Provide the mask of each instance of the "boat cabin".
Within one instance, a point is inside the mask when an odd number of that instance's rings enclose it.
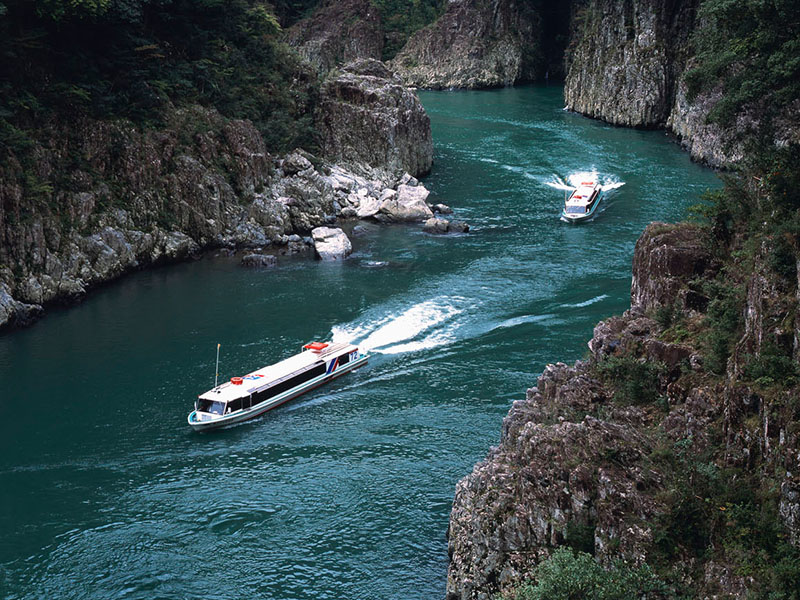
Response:
[[[325,375],[331,374],[340,367],[359,357],[358,348],[350,344],[313,342],[304,346],[303,352],[284,360],[240,377],[233,377],[228,381],[199,396],[195,404],[196,420],[202,421],[211,420],[247,409],[253,408],[264,403],[277,405],[313,387],[325,380]],[[294,389],[298,394],[285,394]]]
[[[598,201],[600,197],[601,187],[598,183],[590,181],[591,182],[582,182],[565,201],[563,212],[564,217],[571,220],[581,219],[590,215],[594,212]]]

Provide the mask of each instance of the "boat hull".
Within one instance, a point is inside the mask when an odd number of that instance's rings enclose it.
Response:
[[[356,360],[341,366],[331,373],[322,375],[303,384],[249,408],[243,409],[227,415],[205,420],[195,420],[197,412],[192,410],[187,419],[188,423],[194,431],[206,431],[231,426],[257,417],[340,376],[357,369],[365,364],[369,357],[364,355]]]

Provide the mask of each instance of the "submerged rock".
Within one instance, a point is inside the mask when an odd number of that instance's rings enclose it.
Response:
[[[449,228],[449,222],[445,219],[433,217],[426,220],[423,227],[423,230],[428,233],[440,234],[447,233]]]
[[[434,234],[457,233],[465,233],[469,231],[469,225],[464,222],[454,221],[449,221],[445,219],[436,217],[433,217],[425,221],[423,228],[425,232]]]
[[[452,214],[453,210],[449,206],[444,204],[439,203],[430,206],[434,213],[445,214]]]
[[[352,246],[350,240],[342,230],[337,228],[323,227],[317,227],[312,232],[312,236],[317,255],[324,261],[329,261],[344,260],[352,251]]]
[[[256,268],[270,268],[277,265],[277,259],[274,255],[270,255],[254,253],[250,253],[243,256],[240,264],[245,267]]]

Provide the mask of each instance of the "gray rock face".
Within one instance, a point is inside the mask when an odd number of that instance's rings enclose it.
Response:
[[[312,236],[317,255],[324,261],[329,261],[344,260],[352,251],[352,246],[350,241],[346,235],[340,228],[319,227],[312,230]]]
[[[450,0],[445,13],[437,22],[415,33],[391,63],[410,85],[426,88],[479,88],[511,85],[519,81],[532,80],[544,74],[544,61],[540,47],[540,17],[523,0]]]
[[[378,61],[365,59],[347,65],[327,79],[323,85],[316,119],[317,127],[321,134],[322,152],[326,158],[355,170],[368,177],[398,177],[407,172],[415,176],[422,176],[431,170],[433,151],[430,121],[415,93],[406,88],[398,77]]]
[[[395,189],[405,173],[400,160],[403,151],[389,150],[392,139],[405,139],[409,148],[413,140],[396,129],[385,133],[386,164],[382,170],[379,155],[372,156],[374,166],[362,165],[358,172],[371,174],[368,178],[298,150],[278,161],[266,153],[261,136],[249,121],[228,121],[212,110],[197,107],[175,111],[163,130],[140,130],[126,122],[88,121],[52,126],[48,133],[50,141],[38,148],[34,168],[40,180],[47,183],[58,172],[60,183],[47,201],[34,201],[24,195],[22,166],[13,158],[0,166],[0,326],[27,324],[50,302],[80,299],[95,285],[148,265],[183,260],[211,247],[254,248],[276,245],[279,253],[298,253],[310,248],[299,236],[342,217],[377,213],[386,198],[399,195]],[[370,125],[360,124],[362,135],[379,136],[379,126],[401,128],[410,121],[424,117],[428,145],[430,141],[429,123],[416,99],[397,92],[408,105],[397,104],[393,121],[383,104],[361,106],[358,112]],[[88,156],[87,170],[77,170],[63,159],[70,156]],[[364,70],[386,74],[381,63],[368,64]],[[428,195],[422,187],[415,194]]]
[[[631,306],[642,311],[651,311],[665,305],[676,305],[682,309],[688,310],[705,308],[698,303],[702,302],[686,283],[694,278],[713,273],[717,266],[713,264],[711,256],[703,241],[702,233],[698,228],[687,225],[674,225],[662,223],[650,223],[637,241],[632,270]]]
[[[654,0],[621,3],[608,0],[590,0],[576,9],[572,49],[567,54],[567,77],[565,83],[566,108],[619,125],[642,127],[664,127],[673,106],[677,82],[684,68],[688,38],[692,30],[697,0],[679,0],[668,5]]]
[[[25,326],[30,324],[42,316],[43,310],[42,306],[34,304],[26,304],[13,299],[7,290],[7,286],[0,284],[0,329],[6,326]]]
[[[380,60],[384,41],[379,12],[370,0],[325,0],[314,12],[312,16],[297,23],[288,30],[286,39],[289,44],[297,49],[298,53],[314,65],[322,75],[339,65],[363,58]]]
[[[699,4],[698,0],[683,0],[667,3],[650,0],[619,2],[612,0],[586,0],[573,10],[572,38],[566,57],[565,105],[568,109],[618,125],[652,128],[665,127],[677,136],[693,158],[718,167],[729,166],[744,157],[740,139],[759,129],[760,109],[754,108],[737,118],[736,122],[726,128],[707,123],[707,116],[721,97],[721,89],[705,91],[689,102],[684,76],[694,65],[689,39],[696,25],[695,15]],[[800,123],[800,99],[775,120],[775,144],[780,145],[796,138]]]
[[[675,302],[688,320],[699,316],[687,300],[693,279],[714,277],[715,271],[694,227],[653,224],[645,231],[635,248],[631,311],[597,324],[590,345],[591,357],[570,367],[562,363],[548,365],[524,399],[515,401],[503,423],[500,444],[457,485],[449,526],[448,600],[487,600],[499,593],[508,596],[555,547],[576,541],[569,536],[582,529],[597,561],[604,565],[619,557],[632,564],[641,564],[652,550],[659,518],[671,508],[662,490],[674,487],[675,466],[653,460],[654,448],[672,448],[680,440],[719,467],[737,466],[779,485],[778,511],[792,543],[800,544],[800,478],[792,467],[800,450],[800,436],[790,415],[779,413],[768,399],[739,381],[726,382],[697,375],[702,370],[692,346],[666,341],[664,328],[646,313]],[[653,383],[664,402],[663,408],[616,401],[594,366],[607,358],[620,357],[664,364],[663,372]],[[698,597],[748,598],[753,589],[753,578],[737,573],[736,563],[722,563],[726,557],[720,553],[710,558],[674,559],[673,568],[686,574]],[[760,311],[748,288],[747,313],[754,315],[739,345],[747,345],[761,327],[761,335],[774,335],[775,319]],[[764,296],[763,275],[757,267],[749,287]]]

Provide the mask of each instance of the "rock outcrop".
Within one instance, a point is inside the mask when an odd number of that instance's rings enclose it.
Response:
[[[271,268],[277,266],[277,258],[273,255],[254,253],[248,253],[243,256],[241,262],[242,266],[250,268]]]
[[[292,46],[323,75],[340,65],[364,58],[380,60],[384,41],[379,12],[370,0],[325,0],[314,12],[311,16],[297,23],[287,31],[286,41]]]
[[[433,24],[415,33],[391,63],[409,84],[424,88],[440,89],[447,88],[480,88],[512,85],[517,82],[533,80],[545,76],[546,62],[540,47],[541,25],[539,15],[524,0],[449,0],[445,13]]]
[[[662,307],[673,305],[687,322],[702,318],[706,306],[691,299],[696,280],[715,276],[716,269],[696,227],[651,224],[637,243],[632,284],[632,308],[623,315],[599,323],[589,344],[590,358],[570,366],[560,363],[548,366],[524,400],[515,401],[503,423],[501,442],[457,487],[449,526],[448,600],[488,600],[498,593],[510,593],[558,545],[569,545],[591,553],[604,565],[619,557],[636,566],[647,560],[664,533],[664,517],[675,505],[675,480],[688,481],[685,470],[698,455],[710,471],[736,466],[773,478],[780,491],[775,507],[792,543],[800,546],[800,488],[795,467],[800,445],[800,435],[791,412],[776,410],[777,400],[746,386],[704,377],[702,364],[692,347],[672,340],[665,326],[651,317]],[[722,552],[699,559],[672,558],[683,585],[691,586],[702,597],[747,598],[756,582],[729,563],[737,559]],[[602,366],[610,360],[627,360],[627,365],[659,365],[646,388],[662,405],[620,399],[615,384],[604,378]],[[715,502],[688,490],[686,502]],[[759,311],[748,299],[747,313]],[[793,406],[786,395],[782,406]]]
[[[352,245],[346,234],[340,228],[318,227],[311,231],[316,253],[322,261],[341,261],[351,254],[352,250]]]
[[[415,93],[404,86],[402,80],[379,61],[366,59],[348,64],[324,81],[316,121],[321,137],[322,151],[326,158],[369,177],[399,177],[406,172],[419,177],[429,172],[433,161],[433,149],[430,121]]]
[[[438,217],[433,217],[426,220],[422,229],[427,233],[436,234],[459,233],[465,233],[469,231],[469,225],[463,222],[455,221],[450,221],[446,219]]]
[[[374,218],[382,222],[417,222],[424,221],[432,217],[433,213],[426,202],[429,192],[422,186],[399,185],[395,194],[390,192],[382,196],[382,201]]]

